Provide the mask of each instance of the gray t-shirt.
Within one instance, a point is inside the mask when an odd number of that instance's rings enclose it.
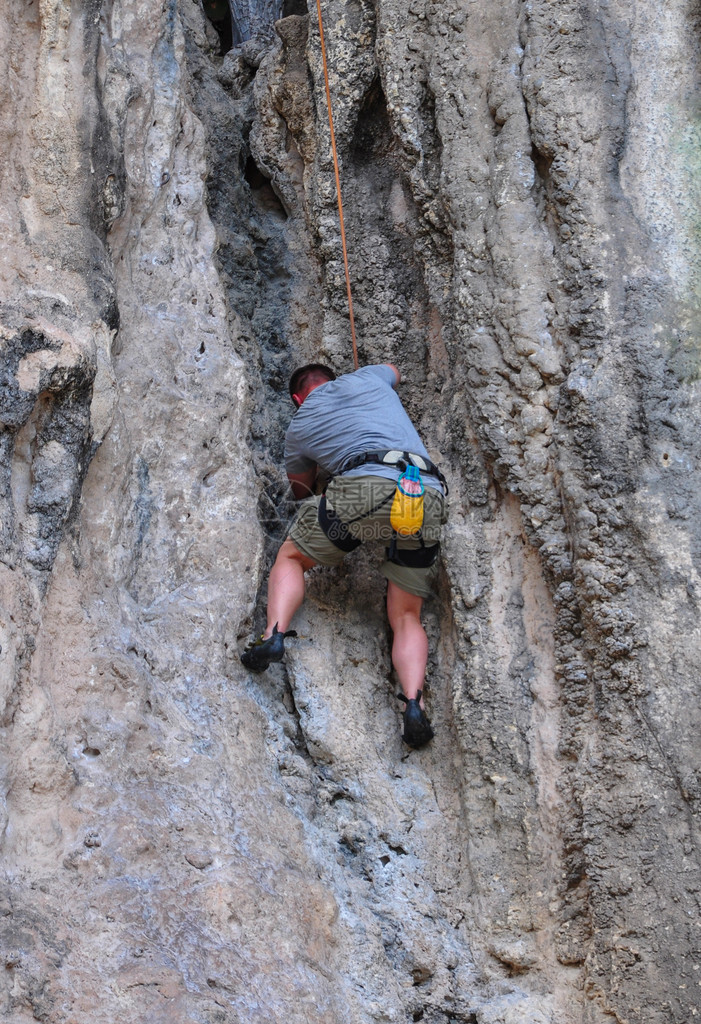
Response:
[[[315,465],[333,475],[339,472],[348,459],[364,452],[395,449],[429,457],[423,444],[394,390],[395,373],[388,365],[370,365],[318,386],[309,394],[295,414],[286,433],[285,446],[285,464],[288,473],[302,473],[313,469]],[[347,475],[376,475],[396,480],[400,471],[390,466],[367,464],[350,471]],[[422,473],[424,483],[439,490],[444,490],[435,476]]]

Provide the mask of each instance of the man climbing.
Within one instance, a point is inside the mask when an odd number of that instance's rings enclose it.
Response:
[[[294,497],[302,503],[272,568],[268,585],[267,628],[241,655],[242,663],[252,671],[261,671],[284,656],[284,642],[292,617],[304,600],[304,572],[316,565],[336,566],[364,540],[386,540],[389,549],[381,570],[388,580],[387,612],[393,634],[392,659],[403,693],[398,695],[405,702],[403,739],[413,748],[427,744],[434,734],[423,708],[422,694],[428,655],[428,642],[420,617],[423,599],[430,596],[438,565],[440,527],[445,520],[443,474],[435,467],[394,390],[401,379],[398,369],[390,364],[367,366],[337,379],[330,368],[313,362],[296,370],[290,381],[290,393],[297,410],[286,433],[285,462]],[[392,528],[389,516],[401,473],[411,465],[418,467],[425,488],[423,525],[417,535],[400,536]],[[331,476],[323,496],[313,494],[319,473]]]

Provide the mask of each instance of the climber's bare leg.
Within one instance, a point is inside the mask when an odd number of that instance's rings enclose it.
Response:
[[[303,602],[305,593],[304,572],[317,564],[314,560],[303,554],[290,539],[286,539],[281,546],[270,574],[268,585],[267,626],[264,634],[266,638],[270,636],[276,623],[280,633],[288,630],[292,618]]]
[[[393,632],[392,659],[403,692],[407,699],[415,699],[419,690],[423,690],[428,656],[428,640],[420,618],[423,599],[400,589],[397,585],[389,581],[387,593],[387,607],[389,622]],[[423,699],[419,702],[423,707]]]

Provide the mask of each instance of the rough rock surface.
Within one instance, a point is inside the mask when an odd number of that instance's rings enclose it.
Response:
[[[261,621],[266,570],[291,512],[281,461],[290,368],[313,357],[350,370],[350,344],[316,11],[301,0],[231,0],[230,13],[207,0],[29,0],[0,9],[0,346],[0,662],[1,1015],[14,1024],[279,1022],[477,1024],[689,1024],[701,1005],[699,815],[701,796],[701,497],[698,5],[688,0],[593,3],[570,0],[323,0],[361,361],[395,361],[405,375],[400,394],[452,483],[440,588],[424,615],[432,646],[427,695],[437,738],[420,753],[402,746],[376,551],[355,552],[340,571],[314,569],[286,664],[251,677],[236,653]]]

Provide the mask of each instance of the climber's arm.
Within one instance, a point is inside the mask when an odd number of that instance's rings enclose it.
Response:
[[[318,471],[316,464],[312,469],[299,473],[287,473],[290,483],[295,500],[300,500],[309,496],[315,492],[313,490]]]
[[[393,371],[395,375],[395,382],[392,386],[395,387],[399,384],[401,380],[401,376],[400,372],[396,366],[387,362],[385,365]]]

